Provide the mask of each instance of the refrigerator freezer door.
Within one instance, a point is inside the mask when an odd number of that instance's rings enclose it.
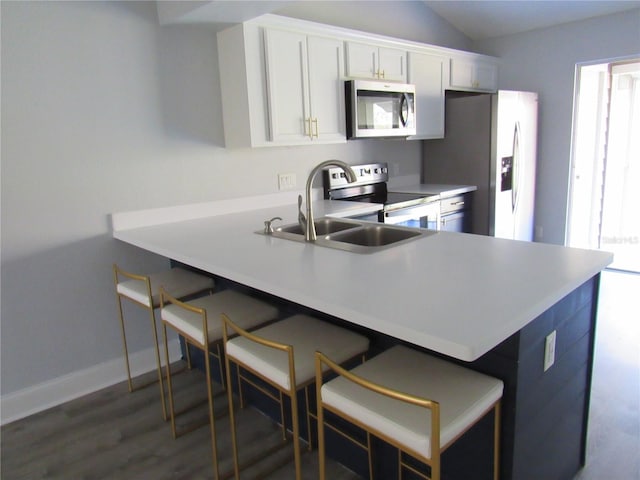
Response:
[[[496,183],[502,187],[495,189],[495,210],[494,233],[496,237],[529,241],[533,239],[533,205],[534,201],[537,123],[537,95],[526,92],[500,91],[498,95],[497,110],[497,149],[495,162],[498,162]]]
[[[534,236],[534,220],[535,186],[537,154],[537,123],[538,97],[536,93],[524,92],[519,92],[519,111],[517,126],[518,137],[516,170],[517,182],[516,198],[514,212],[514,239],[532,241]]]

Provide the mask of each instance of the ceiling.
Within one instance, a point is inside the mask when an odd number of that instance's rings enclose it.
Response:
[[[500,1],[492,0],[422,0],[425,4],[471,39],[478,40],[523,32],[527,31],[624,11],[640,7],[640,1],[636,0],[611,1],[593,0],[504,0]]]
[[[395,1],[421,1],[464,34],[473,40],[479,40],[527,31],[624,11],[640,7],[640,0],[391,0]],[[251,18],[267,13],[274,13],[298,0],[187,0],[179,2],[157,1],[159,19],[161,24],[188,22],[203,22],[221,25],[246,21]]]

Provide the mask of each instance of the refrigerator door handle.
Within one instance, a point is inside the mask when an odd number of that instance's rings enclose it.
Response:
[[[512,212],[515,212],[518,204],[520,180],[521,162],[524,161],[521,151],[520,129],[520,125],[518,121],[516,121],[514,129],[513,146],[513,175],[512,198]]]

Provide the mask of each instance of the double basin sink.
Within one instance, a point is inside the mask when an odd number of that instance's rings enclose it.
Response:
[[[437,233],[433,231],[382,224],[345,219],[338,219],[330,217],[322,217],[314,221],[317,238],[314,244],[320,246],[356,253],[372,253]],[[272,233],[262,232],[255,232],[279,238],[301,242],[305,242],[305,236],[302,227],[298,224],[291,224],[274,228]]]

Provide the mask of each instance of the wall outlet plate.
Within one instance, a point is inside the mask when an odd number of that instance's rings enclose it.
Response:
[[[556,338],[556,329],[547,336],[545,341],[544,364],[544,371],[546,371],[554,364],[555,360]]]

